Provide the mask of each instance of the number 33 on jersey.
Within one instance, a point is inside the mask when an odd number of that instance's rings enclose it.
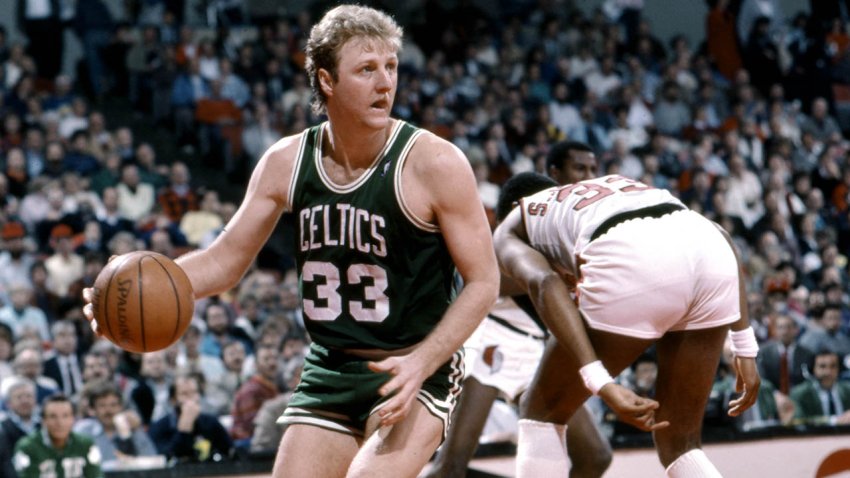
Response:
[[[296,255],[306,327],[314,341],[326,347],[399,349],[420,342],[442,317],[449,304],[454,266],[438,228],[415,217],[404,204],[401,188],[401,172],[409,150],[421,132],[408,124],[398,121],[383,151],[361,177],[347,185],[335,184],[323,168],[321,151],[326,125],[322,124],[304,133],[295,169],[289,203],[297,218]]]

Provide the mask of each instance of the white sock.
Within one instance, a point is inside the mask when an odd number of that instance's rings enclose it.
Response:
[[[566,425],[542,422],[522,418],[518,423],[518,439],[516,461],[516,478],[537,478],[544,477],[549,478],[564,477],[568,476],[570,465],[566,448]]]
[[[693,449],[678,457],[675,461],[668,466],[666,470],[666,474],[668,478],[721,478],[723,477],[701,449]]]

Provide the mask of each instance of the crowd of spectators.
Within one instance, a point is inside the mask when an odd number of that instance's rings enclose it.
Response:
[[[315,13],[307,10],[253,19],[239,2],[217,2],[204,25],[186,23],[183,10],[196,2],[161,1],[129,2],[117,17],[101,0],[79,0],[70,14],[51,2],[21,0],[18,27],[29,41],[15,44],[0,30],[0,397],[5,418],[0,423],[0,461],[7,460],[16,440],[39,427],[39,406],[50,394],[63,393],[77,406],[75,431],[94,440],[107,463],[135,455],[160,454],[175,460],[203,460],[274,449],[281,433],[273,422],[298,379],[306,343],[291,257],[256,266],[232,292],[196,303],[196,317],[181,341],[165,351],[141,355],[127,353],[93,336],[81,313],[81,288],[90,286],[109,256],[147,248],[171,257],[211,243],[237,207],[193,178],[192,163],[216,167],[239,186],[265,149],[280,138],[322,121],[310,108],[310,83],[303,70],[303,46]],[[395,11],[407,28],[393,114],[456,143],[472,163],[485,207],[494,209],[500,184],[518,171],[543,170],[546,153],[556,141],[579,140],[594,148],[602,174],[620,174],[672,192],[730,232],[745,262],[750,316],[763,347],[759,360],[766,385],[754,412],[736,420],[722,418],[734,384],[724,360],[706,416],[707,423],[744,430],[770,425],[850,423],[850,384],[846,379],[850,356],[850,268],[850,149],[846,91],[850,91],[850,17],[843,1],[813,1],[806,12],[783,12],[773,0],[709,0],[704,41],[693,45],[681,34],[664,43],[653,33],[652,20],[641,16],[643,2],[614,0],[588,14],[566,2],[512,2],[492,10],[476,10],[473,2],[428,2],[414,15]],[[109,116],[109,97],[125,98],[139,117],[170,130],[179,154],[160,158],[158,148]],[[74,76],[60,73],[62,40],[52,29],[72,28],[87,52]],[[648,358],[620,379],[651,395],[654,373]]]

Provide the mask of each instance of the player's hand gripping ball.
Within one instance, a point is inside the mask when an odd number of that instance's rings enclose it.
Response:
[[[93,313],[98,332],[123,349],[138,353],[151,352],[167,348],[182,337],[193,317],[194,299],[192,287],[187,275],[174,261],[161,254],[149,251],[136,251],[116,257],[110,261],[97,277],[93,289],[92,299]]]

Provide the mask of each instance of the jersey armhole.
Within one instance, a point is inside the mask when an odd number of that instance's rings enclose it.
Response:
[[[303,161],[305,160],[304,155],[307,143],[307,137],[310,132],[310,128],[301,133],[298,150],[289,183],[289,188],[287,198],[287,203],[284,209],[284,212],[292,212],[294,209],[294,201],[296,194],[296,189],[297,181]]]
[[[405,217],[416,227],[425,231],[435,233],[440,231],[439,226],[428,222],[417,216],[408,206],[404,198],[402,183],[402,173],[406,162],[409,156],[410,151],[418,138],[422,134],[422,130],[417,130],[411,137],[400,154],[394,177],[394,186],[396,198],[400,208]]]

